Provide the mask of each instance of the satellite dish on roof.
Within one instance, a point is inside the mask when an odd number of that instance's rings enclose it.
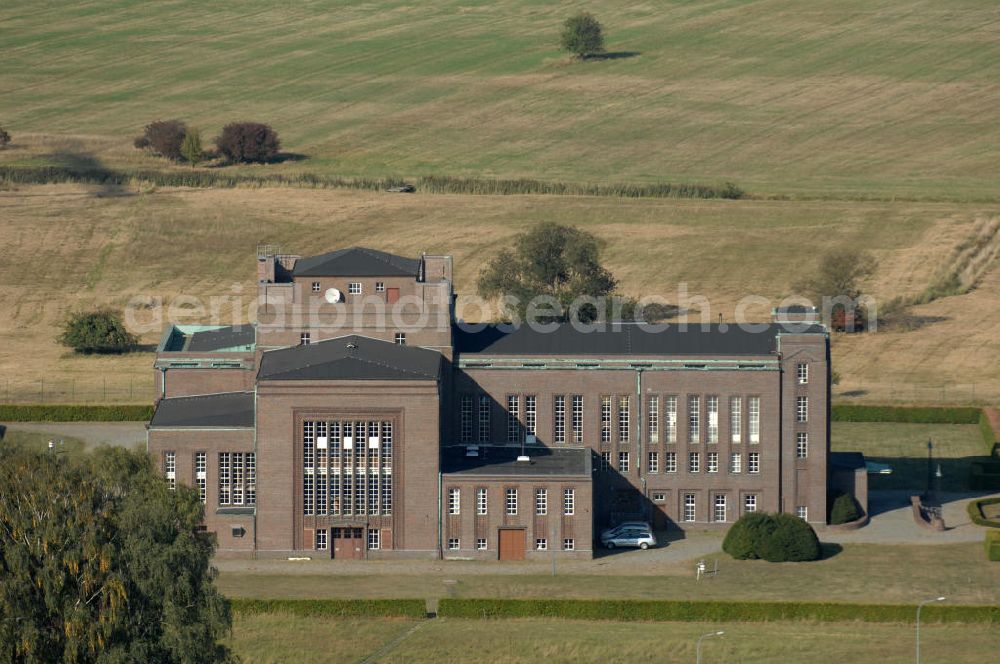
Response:
[[[325,298],[327,302],[332,303],[337,303],[342,301],[343,297],[341,291],[335,288],[331,288],[325,291]]]

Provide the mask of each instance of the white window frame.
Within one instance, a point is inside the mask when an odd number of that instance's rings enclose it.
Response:
[[[476,543],[476,551],[484,551],[488,550],[488,543],[486,538],[477,538]]]
[[[688,395],[688,415],[689,419],[688,426],[688,442],[694,444],[700,443],[701,424],[700,413],[701,400],[699,395]]]
[[[404,346],[406,345],[406,332],[396,332],[394,335],[394,344]]]
[[[760,452],[752,452],[748,454],[748,473],[753,474],[758,474],[760,471]]]
[[[660,433],[659,408],[660,395],[649,395],[647,407],[648,435],[649,443],[654,444],[659,443]]]
[[[719,469],[719,456],[718,452],[708,452],[706,462],[706,472],[711,473],[718,473]]]
[[[707,396],[707,409],[708,421],[707,442],[710,444],[719,443],[719,396]]]
[[[544,551],[548,550],[547,543],[547,538],[536,538],[535,543],[535,551]]]
[[[479,394],[477,420],[478,428],[478,442],[485,443],[491,442],[492,438],[491,423],[492,401],[488,394]]]
[[[362,294],[362,286],[361,282],[349,282],[348,287],[348,294],[354,295],[358,295]]]
[[[678,415],[677,408],[678,397],[675,395],[668,395],[665,399],[665,442],[669,444],[677,442]]]
[[[375,282],[375,292],[385,292],[386,288],[384,282]]]
[[[713,520],[716,522],[726,522],[728,519],[728,513],[727,498],[725,494],[716,494],[714,498],[713,513]]]
[[[804,423],[808,422],[808,412],[809,398],[806,396],[798,396],[796,399],[796,422],[800,423]]]
[[[693,474],[694,473],[700,473],[700,452],[689,452],[689,459],[688,472]]]
[[[320,551],[324,551],[328,550],[328,532],[326,528],[321,528],[314,531],[314,549]]]
[[[530,436],[536,436],[537,414],[537,395],[525,395],[524,399],[525,403],[525,435]],[[534,439],[537,441],[537,437]]]
[[[664,472],[669,473],[677,473],[677,452],[671,452],[666,452]]]
[[[474,417],[473,402],[473,395],[468,393],[463,393],[460,398],[460,440],[464,443],[471,443],[473,439],[473,421]]]
[[[750,444],[759,444],[760,440],[760,396],[752,396],[748,398],[748,435]]]
[[[481,487],[476,489],[477,503],[477,515],[483,516],[488,514],[488,493],[486,488]]]
[[[582,443],[584,430],[583,427],[583,395],[572,395],[572,399],[571,424],[573,432],[573,441],[576,443]]]
[[[809,365],[806,363],[798,363],[796,369],[796,378],[797,384],[802,385],[808,384],[809,380]]]
[[[797,432],[796,437],[796,458],[800,459],[804,459],[808,457],[808,432]]]
[[[301,332],[300,335],[300,345],[311,345],[311,332]]]
[[[610,470],[611,466],[611,451],[601,451],[601,468],[604,472]]]
[[[600,404],[601,412],[601,428],[600,443],[606,443],[611,442],[612,397],[610,395],[602,395]]]
[[[796,516],[806,521],[808,520],[808,506],[796,506]]]
[[[629,472],[629,452],[625,451],[619,451],[618,466],[619,472],[625,473]]]
[[[321,292],[321,282],[316,281],[311,283],[311,290],[313,293],[317,293]]]
[[[448,493],[448,515],[456,515],[460,514],[461,496],[461,492],[460,488],[449,488]]]
[[[535,516],[543,516],[547,515],[547,507],[548,503],[547,498],[547,489],[543,488],[536,488],[535,493]]]
[[[571,538],[563,538],[563,551],[575,551],[575,539]]]
[[[566,399],[565,395],[554,395],[553,414],[554,414],[553,427],[553,439],[555,443],[566,443]]]
[[[452,551],[460,549],[460,538],[448,538],[448,550]]]
[[[176,489],[176,451],[165,451],[163,456],[164,462],[164,472],[169,488],[172,490]]]
[[[195,480],[199,495],[202,504],[207,504],[207,453],[203,451],[199,451],[195,453]]]
[[[755,513],[758,508],[758,499],[757,494],[746,494],[744,497],[744,513]]]
[[[509,516],[516,516],[518,512],[518,490],[515,488],[505,488],[505,513]]]
[[[618,399],[618,434],[620,443],[625,444],[630,443],[630,422],[631,406],[630,395],[621,395]]]
[[[729,398],[730,412],[730,439],[732,443],[737,444],[741,443],[742,433],[742,399],[738,396],[734,396]]]
[[[742,454],[738,452],[735,452],[730,454],[730,473],[735,474],[742,474]]]
[[[563,490],[563,516],[573,516],[575,513],[575,489],[571,488],[567,488]]]
[[[659,472],[659,453],[655,451],[648,453],[648,471],[651,475]]]
[[[378,529],[369,529],[367,535],[367,550],[380,550],[381,546],[381,531]]]
[[[507,442],[513,444],[517,444],[521,442],[522,429],[520,419],[520,399],[519,395],[507,395]]]
[[[694,522],[696,519],[696,496],[692,493],[685,493],[683,496],[682,519],[683,522]]]

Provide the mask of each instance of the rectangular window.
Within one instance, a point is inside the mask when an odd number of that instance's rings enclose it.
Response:
[[[554,398],[554,423],[553,438],[555,443],[566,443],[566,399],[565,395],[556,395]]]
[[[383,282],[376,282],[375,285],[375,291],[378,292],[385,292],[386,288],[385,287],[385,283]]]
[[[321,282],[312,282],[311,287],[312,292],[317,293],[321,292]]]
[[[688,414],[689,418],[688,439],[688,443],[698,443],[700,440],[700,397],[692,395],[688,397]]]
[[[519,397],[516,395],[507,395],[507,439],[509,443],[521,443],[521,430],[519,410]]]
[[[165,475],[169,488],[173,490],[176,488],[176,452],[172,451],[164,452],[164,467]]]
[[[327,550],[328,546],[327,537],[327,529],[317,529],[314,536],[315,542],[315,549],[323,551]]]
[[[716,522],[723,522],[727,521],[727,497],[724,495],[716,495],[714,501],[714,507],[713,520]]]
[[[392,515],[392,471],[393,425],[391,421],[320,420],[302,422],[302,507],[304,515],[333,516]],[[256,501],[256,459],[253,453],[242,454],[243,472],[240,476],[239,454],[233,452],[231,461],[233,490],[231,504],[238,504],[241,476],[244,486],[245,505],[253,505]]]
[[[677,413],[677,396],[667,396],[665,399],[665,427],[666,425],[665,437],[666,443],[675,443],[677,439],[677,424],[678,420]]]
[[[572,421],[573,439],[575,443],[583,443],[583,399],[582,395],[573,395],[572,400]]]
[[[487,540],[484,538],[478,538],[476,541],[476,549],[479,551],[483,551],[487,550]]]
[[[796,516],[804,520],[807,520],[808,514],[808,510],[807,506],[796,506]]]
[[[603,471],[607,471],[610,469],[611,459],[611,451],[601,451],[601,468]]]
[[[518,502],[517,489],[513,488],[507,488],[505,494],[506,501],[505,506],[507,515],[517,515],[518,509]]]
[[[619,397],[618,412],[618,423],[619,441],[622,443],[628,443],[630,439],[630,397],[627,395]]]
[[[462,394],[460,404],[460,435],[461,441],[467,443],[472,442],[473,436],[473,396],[470,394]]]
[[[712,473],[718,473],[719,457],[717,452],[708,452],[707,455],[707,472]]]
[[[394,344],[404,346],[406,345],[406,334],[402,332],[396,332],[394,336]]]
[[[244,505],[244,472],[243,453],[232,452],[232,483],[231,492],[233,505],[240,506]]]
[[[309,345],[311,342],[311,333],[307,332],[300,333],[300,345]]]
[[[227,506],[231,504],[231,497],[230,492],[231,486],[230,463],[230,453],[221,451],[218,455],[219,473],[218,471],[219,483],[219,506]],[[308,476],[309,490],[308,495],[309,499],[306,503],[307,508],[311,510],[312,501],[311,498],[312,492],[311,485],[312,477]],[[311,514],[311,512],[306,512],[306,514]]]
[[[481,394],[479,398],[478,427],[478,442],[491,442],[491,401],[489,395]]]
[[[748,473],[760,473],[760,453],[752,452],[748,456]]]
[[[742,472],[742,457],[740,453],[732,453],[730,459],[730,473],[738,474]]]
[[[796,445],[796,457],[802,459],[807,458],[808,454],[808,434],[805,432],[799,432],[795,435],[797,436]]]
[[[535,549],[541,551],[547,550],[547,539],[543,538],[537,538],[535,541]]]
[[[757,445],[760,441],[760,398],[755,396],[748,398],[749,434],[749,443]]]
[[[742,430],[742,401],[740,397],[730,397],[729,401],[730,409],[730,438],[732,443],[740,443]]]
[[[808,422],[808,397],[802,396],[796,397],[796,421],[801,423]]]
[[[611,441],[611,422],[612,400],[612,396],[601,396],[601,435],[600,442],[606,443]]]
[[[201,502],[205,505],[207,494],[207,456],[205,452],[195,452],[195,481]]]
[[[376,529],[368,529],[367,546],[368,550],[380,550],[380,530]]]
[[[453,515],[460,514],[460,489],[456,488],[450,488],[448,491],[448,514]]]
[[[697,452],[689,452],[689,473],[696,473],[700,472],[700,454]]]
[[[696,511],[695,494],[684,494],[683,501],[683,507],[682,520],[686,522],[691,522],[695,521]]]
[[[246,495],[247,505],[256,505],[256,454],[252,452],[246,454],[245,458],[246,468]]]
[[[654,444],[659,442],[659,395],[651,395],[648,401],[648,411],[647,415],[648,421],[648,431],[649,443]]]
[[[707,401],[708,429],[707,434],[707,443],[718,443],[719,439],[719,419],[718,421],[719,399],[717,396],[708,396]]]
[[[539,516],[543,516],[547,514],[547,489],[535,489],[535,514]]]
[[[654,503],[664,503],[666,500],[666,493],[662,492],[654,492],[652,495],[652,499]]]
[[[448,538],[448,550],[458,550],[460,547],[460,538]]]
[[[575,550],[575,540],[571,538],[563,539],[563,551],[571,551]]]
[[[571,488],[569,489],[564,489],[563,496],[563,514],[566,516],[572,516],[575,512],[575,490]]]
[[[798,363],[796,369],[797,383],[801,385],[807,384],[809,379],[809,365],[804,363]]]
[[[744,498],[744,513],[753,513],[757,511],[757,494],[747,494]]]
[[[348,293],[351,294],[362,294],[362,284],[359,282],[349,282]]]
[[[487,488],[477,488],[476,495],[477,515],[486,515],[488,512],[488,505]]]
[[[658,452],[648,452],[648,473],[659,473],[659,456]]]
[[[625,473],[629,471],[629,452],[619,452],[618,464],[620,472]]]
[[[536,437],[537,399],[536,395],[527,395],[525,398],[525,432],[527,436]]]
[[[670,473],[677,473],[677,452],[665,452],[665,472]]]

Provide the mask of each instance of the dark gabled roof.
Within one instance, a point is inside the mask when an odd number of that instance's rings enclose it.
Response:
[[[246,324],[192,333],[184,351],[190,352],[202,352],[244,346],[253,346],[255,342],[255,330],[252,325]]]
[[[421,260],[408,258],[376,250],[360,247],[351,247],[317,256],[299,259],[295,264],[293,270],[293,276],[355,276],[360,277],[389,276],[402,276],[418,278]]]
[[[572,324],[566,323],[549,332],[533,329],[525,324],[513,331],[506,332],[493,325],[477,332],[468,332],[457,329],[455,337],[456,350],[462,355],[571,356],[623,356],[719,355],[726,356],[749,355],[769,355],[776,351],[776,336],[783,328],[778,325],[763,325],[763,331],[751,331],[734,324],[725,326],[715,325],[688,324],[685,330],[674,322],[665,330],[655,331],[648,325],[636,323],[608,324],[603,331],[588,332],[575,329]],[[822,332],[824,328],[817,326],[807,332]]]
[[[478,446],[478,456],[474,457],[467,456],[467,445],[453,445],[442,447],[442,472],[446,474],[454,474],[480,476],[581,476],[591,479],[589,464],[591,452],[590,448],[553,448],[527,445],[524,452],[530,459],[526,462],[520,462],[516,460],[521,451],[520,446]]]
[[[442,357],[438,352],[417,347],[405,346],[358,335],[351,335],[321,342],[265,352],[262,357],[258,380],[438,380]]]
[[[150,424],[150,428],[253,428],[255,423],[254,410],[254,392],[230,392],[195,396],[165,398],[159,401]]]

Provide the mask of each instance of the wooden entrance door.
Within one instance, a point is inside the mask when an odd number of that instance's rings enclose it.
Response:
[[[331,528],[331,536],[333,544],[332,549],[332,556],[337,559],[363,559],[365,551],[364,534],[364,528],[343,527],[343,528]]]
[[[388,304],[392,304],[398,301],[400,296],[400,289],[391,287],[386,289],[386,296]]]
[[[499,560],[504,561],[513,561],[524,560],[525,556],[525,543],[526,533],[525,529],[499,529]]]

